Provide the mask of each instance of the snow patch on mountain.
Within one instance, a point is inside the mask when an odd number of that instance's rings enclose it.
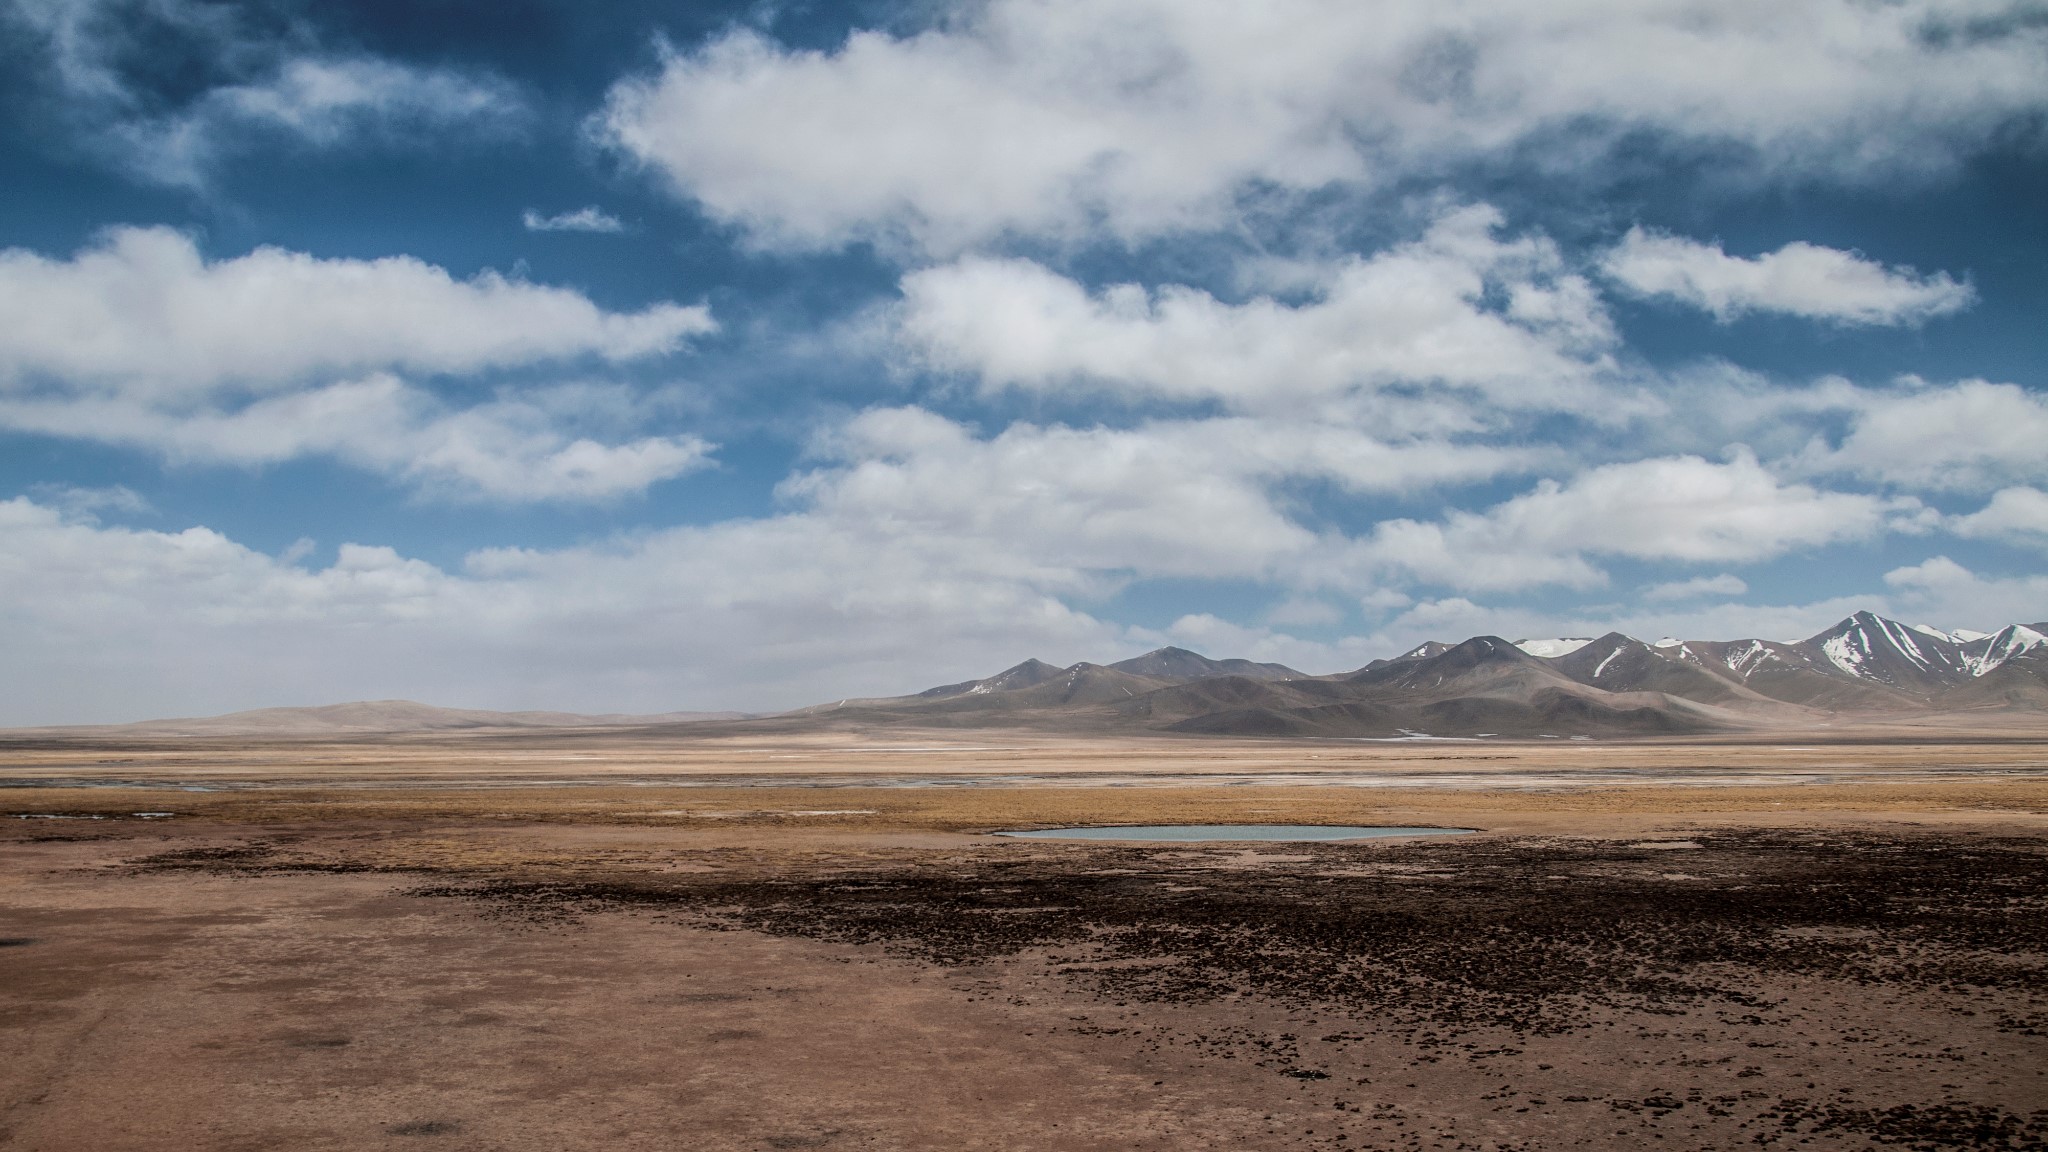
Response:
[[[1873,617],[1884,635],[1896,649],[1922,668],[1931,669],[1933,664],[1911,637],[1909,630],[1895,622],[1879,617]]]
[[[1724,662],[1729,669],[1745,679],[1762,664],[1782,659],[1764,641],[1752,640],[1745,644],[1731,648],[1725,653]]]
[[[1831,663],[1843,671],[1860,678],[1869,678],[1861,665],[1869,655],[1868,640],[1859,626],[1839,636],[1830,637],[1822,643],[1821,648]]]
[[[1515,641],[1516,647],[1529,655],[1542,658],[1553,658],[1567,655],[1592,642],[1591,637],[1566,637],[1549,639],[1527,639]]]
[[[2048,637],[2033,629],[2022,625],[2011,625],[1990,637],[1981,645],[1982,651],[1966,652],[1962,658],[1971,675],[1980,677],[1996,669],[2015,657],[2038,648],[2048,647]]]

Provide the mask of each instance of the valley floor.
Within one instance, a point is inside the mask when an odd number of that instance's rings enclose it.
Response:
[[[1231,1149],[2048,1148],[2048,749],[2037,743],[1498,747],[948,739],[912,744],[896,736],[756,748],[443,741],[195,749],[0,748],[0,1147],[30,1149]],[[1315,845],[1119,845],[1006,840],[985,834],[1003,826],[1148,822],[1416,824],[1480,828],[1469,837]]]

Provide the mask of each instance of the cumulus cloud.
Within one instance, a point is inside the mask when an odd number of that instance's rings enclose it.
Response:
[[[617,363],[666,354],[716,327],[705,308],[664,303],[631,314],[604,311],[578,292],[512,280],[487,272],[465,281],[413,258],[323,259],[272,248],[209,263],[187,235],[163,228],[112,230],[99,244],[63,261],[16,249],[0,252],[0,309],[14,321],[0,330],[0,427],[143,448],[177,461],[261,465],[305,455],[327,455],[445,497],[495,499],[604,499],[638,491],[704,464],[710,446],[691,436],[597,436],[575,431],[576,411],[542,405],[533,391],[457,408],[394,373],[474,375],[482,372],[585,358]]]
[[[1454,511],[1434,523],[1404,519],[1382,522],[1360,549],[1360,560],[1434,583],[1462,589],[1511,589],[1556,584],[1587,588],[1603,583],[1606,575],[1588,559],[1589,554],[1699,563],[1756,561],[1797,549],[1874,536],[1889,527],[1917,528],[1918,503],[1783,483],[1743,448],[1722,463],[1687,455],[1611,464],[1588,470],[1564,483],[1545,479],[1529,492],[1479,513]]]
[[[624,225],[619,219],[604,212],[596,206],[587,206],[576,210],[549,215],[530,209],[524,212],[522,219],[525,228],[530,231],[564,231],[602,233],[618,233],[624,231]]]
[[[1708,596],[1725,597],[1745,594],[1748,590],[1747,583],[1735,575],[1725,573],[1713,576],[1696,577],[1688,580],[1662,583],[1646,587],[1642,592],[1643,599],[1653,601],[1671,601],[1695,599]]]
[[[1344,428],[1246,419],[1155,421],[1130,429],[1014,424],[987,440],[924,409],[872,410],[854,419],[819,447],[831,463],[786,481],[781,492],[837,519],[865,523],[878,533],[912,532],[951,542],[1005,568],[1064,573],[1061,586],[1080,590],[1105,575],[1272,578],[1324,543],[1323,537],[1296,522],[1272,488],[1289,478],[1317,478],[1360,493],[1412,491],[1514,471],[1527,458],[1509,450],[1421,441],[1390,444]]]
[[[1955,491],[1982,491],[2019,481],[2048,479],[2048,398],[2014,385],[1971,380],[1941,387],[1910,380],[1901,388],[1885,390],[1831,389],[1826,399],[1850,415],[1849,430],[1837,446],[1817,437],[1800,456],[1799,466],[1813,473],[1845,473],[1909,487]]]
[[[1975,300],[1974,289],[1941,271],[1927,276],[1905,267],[1890,268],[1848,252],[1797,241],[1755,258],[1730,257],[1717,245],[1635,228],[1603,258],[1603,271],[1635,295],[1669,299],[1708,311],[1724,323],[1751,312],[1774,312],[1850,325],[1915,324],[1964,309]]]
[[[2038,546],[2048,546],[2048,493],[2034,488],[2017,486],[1999,490],[1982,510],[1952,520],[1949,526],[1955,533],[1966,537],[2001,539]]]
[[[239,407],[168,407],[125,395],[15,399],[0,395],[0,427],[140,448],[178,462],[258,466],[306,456],[326,456],[413,485],[428,495],[453,499],[522,500],[602,500],[633,493],[708,464],[711,445],[694,436],[644,437],[613,445],[563,431],[559,415],[529,401],[506,399],[453,410],[427,392],[387,374],[271,396]]]
[[[1945,556],[1936,556],[1920,564],[1887,571],[1883,581],[1894,590],[1894,608],[1898,615],[1941,621],[1940,628],[1965,627],[1989,633],[2012,623],[2033,623],[2048,617],[2048,575],[2034,574],[2015,577],[1986,576],[1972,571]]]
[[[607,312],[576,291],[525,283],[487,271],[465,281],[415,258],[326,259],[266,246],[232,259],[207,261],[190,236],[168,228],[115,228],[67,261],[16,248],[0,251],[0,311],[11,319],[0,331],[0,387],[44,378],[151,390],[196,391],[236,384],[257,388],[286,384],[316,374],[380,369],[459,373],[589,355],[616,362],[670,352],[717,327],[705,307],[662,303],[634,313]]]
[[[1127,239],[1219,224],[1249,189],[1297,191],[1439,173],[1476,157],[1524,153],[1556,164],[1599,155],[1605,141],[1644,134],[1685,147],[1731,148],[1765,170],[1849,176],[1945,163],[2012,119],[2037,113],[2048,99],[2048,34],[2009,0],[1915,0],[1878,6],[1839,0],[1797,6],[1682,0],[1650,5],[1613,0],[1538,6],[1498,0],[1451,6],[1416,0],[1361,6],[1330,0],[1283,0],[1252,6],[1201,0],[993,0],[909,34],[858,31],[831,52],[791,49],[744,29],[664,60],[657,73],[620,81],[593,127],[602,138],[664,175],[681,194],[768,244],[828,247],[871,237],[951,252],[1011,233],[1069,239],[1101,229]]]
[[[906,275],[897,335],[907,354],[924,367],[972,375],[991,390],[1080,391],[1108,389],[1174,399],[1222,399],[1241,409],[1258,409],[1406,382],[1475,389],[1496,403],[1525,408],[1585,401],[1608,360],[1615,336],[1597,296],[1583,279],[1566,271],[1554,245],[1540,237],[1500,240],[1501,214],[1488,205],[1447,211],[1417,241],[1334,266],[1316,300],[1294,306],[1265,297],[1230,305],[1196,289],[1171,285],[1152,291],[1131,283],[1094,292],[1031,261],[970,258]]]

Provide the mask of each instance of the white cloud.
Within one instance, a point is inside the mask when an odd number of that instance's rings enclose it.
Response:
[[[1556,248],[1543,238],[1497,239],[1501,214],[1484,205],[1446,212],[1419,241],[1333,267],[1318,299],[1293,306],[1265,297],[1230,305],[1196,289],[1171,285],[1152,292],[1131,283],[1093,293],[1031,261],[972,258],[906,275],[897,335],[910,356],[925,367],[973,375],[987,388],[1041,391],[1126,390],[1173,399],[1222,398],[1240,409],[1260,409],[1406,382],[1475,389],[1494,403],[1524,408],[1587,402],[1615,339],[1606,314],[1585,280],[1566,273]]]
[[[716,327],[705,307],[660,303],[636,313],[607,312],[578,292],[515,281],[487,271],[465,281],[415,258],[325,259],[266,246],[230,260],[206,261],[190,237],[170,228],[116,228],[69,260],[53,260],[21,248],[0,251],[0,312],[11,321],[0,329],[0,387],[50,377],[77,383],[159,391],[193,391],[238,384],[259,388],[297,381],[311,375],[379,369],[461,373],[589,355],[617,361],[663,354]]]
[[[1707,311],[1725,323],[1750,312],[1775,312],[1851,325],[1915,324],[1968,307],[1975,299],[1974,289],[1942,272],[1924,276],[1909,267],[1889,268],[1849,252],[1797,242],[1754,258],[1729,257],[1720,247],[1636,227],[1603,259],[1603,271],[1637,295],[1672,299]]]
[[[785,495],[805,497],[825,514],[868,524],[881,532],[916,534],[966,544],[1001,566],[1026,570],[1094,571],[1140,569],[1152,574],[1262,576],[1277,560],[1312,547],[1315,537],[1283,515],[1240,462],[1219,468],[1219,445],[1205,441],[1199,424],[1132,433],[1015,424],[991,440],[978,440],[957,425],[919,409],[870,411],[854,420],[831,447],[847,463],[794,478],[783,486]]]
[[[1404,572],[1422,580],[1461,589],[1505,589],[1557,584],[1588,588],[1603,583],[1606,575],[1586,557],[1596,554],[1700,563],[1756,561],[1797,549],[1874,536],[1887,528],[1917,529],[1917,501],[1895,501],[1780,482],[1744,448],[1720,464],[1690,455],[1603,465],[1562,483],[1545,479],[1531,491],[1480,513],[1452,511],[1437,523],[1404,519],[1381,522],[1353,561]]]
[[[44,482],[31,485],[28,491],[31,497],[44,506],[55,509],[70,518],[96,523],[101,512],[110,512],[125,515],[144,515],[153,513],[155,509],[147,499],[125,485],[83,486],[60,483]]]
[[[1327,541],[1292,518],[1272,490],[1276,481],[1315,477],[1360,492],[1408,491],[1495,475],[1523,462],[1515,452],[1426,442],[1387,444],[1339,427],[1234,418],[1152,422],[1128,430],[1014,424],[988,440],[920,408],[864,412],[820,447],[832,463],[784,482],[782,495],[805,500],[820,513],[886,534],[907,533],[946,540],[1005,570],[1059,573],[1058,586],[1077,590],[1122,575],[1273,578]]]
[[[1967,537],[2003,539],[2035,546],[2048,546],[2048,493],[2035,488],[2015,486],[1998,491],[1984,508],[1974,513],[1954,519],[1949,526],[1956,534]]]
[[[1325,627],[1340,623],[1346,618],[1344,610],[1326,601],[1312,597],[1292,596],[1269,608],[1263,615],[1269,624],[1315,627]]]
[[[951,252],[1012,233],[1069,239],[1100,230],[1128,238],[1217,226],[1250,189],[1296,191],[1438,173],[1474,157],[1524,153],[1552,166],[1596,161],[1606,141],[1641,132],[1689,147],[1732,148],[1762,170],[1849,176],[1947,163],[2011,119],[2036,114],[2048,100],[2048,35],[2009,0],[1912,0],[1882,5],[1826,0],[1790,7],[1759,2],[1586,0],[1540,5],[1487,0],[1452,6],[1416,0],[1362,6],[1331,0],[1281,0],[1250,6],[1214,0],[995,0],[946,10],[933,28],[905,35],[858,31],[832,52],[788,49],[744,29],[664,61],[657,74],[619,82],[594,127],[604,139],[665,175],[680,193],[770,245],[835,246],[864,236]]]
[[[1695,599],[1708,596],[1725,597],[1743,595],[1749,590],[1747,584],[1737,576],[1725,574],[1657,584],[1645,588],[1640,595],[1648,601],[1669,601]]]
[[[565,231],[599,233],[618,233],[624,231],[624,225],[619,219],[604,212],[595,205],[551,215],[546,215],[531,209],[524,212],[522,219],[525,228],[530,231]]]
[[[327,456],[415,486],[427,495],[456,500],[602,500],[633,493],[708,464],[710,445],[694,436],[643,437],[611,445],[563,431],[560,415],[528,400],[506,399],[454,410],[426,392],[387,374],[268,397],[240,407],[168,407],[124,395],[14,399],[0,395],[0,427],[141,448],[178,462],[259,466],[305,456]]]
[[[1819,439],[1810,444],[1797,463],[1811,473],[1846,473],[1906,486],[1938,490],[1981,491],[2018,481],[2048,479],[2048,398],[2014,385],[1972,380],[1946,386],[1929,386],[1910,380],[1904,388],[1884,391],[1836,390],[1834,400],[1853,415],[1850,429],[1837,448]]]
[[[1950,630],[1961,626],[1989,633],[2012,623],[2032,623],[2048,618],[2048,575],[2035,574],[2016,577],[1987,577],[1975,573],[1945,556],[1936,556],[1918,565],[1903,567],[1885,573],[1884,580],[1894,591],[1893,607],[1897,615],[1943,622],[1939,626]]]
[[[782,516],[663,530],[554,550],[486,549],[447,569],[380,547],[345,543],[327,566],[309,565],[303,545],[271,558],[203,528],[164,532],[98,526],[25,499],[0,502],[0,619],[11,657],[0,666],[0,723],[117,720],[254,706],[404,696],[457,705],[632,710],[785,707],[855,695],[907,691],[1000,668],[1030,653],[1058,660],[1114,658],[1165,640],[1327,672],[1355,666],[1434,636],[1596,634],[1612,626],[1639,635],[1798,637],[1860,608],[1978,627],[2041,616],[2048,577],[1982,578],[1940,558],[1890,574],[1888,593],[1785,606],[1726,604],[1680,612],[1603,607],[1562,612],[1492,608],[1459,598],[1421,600],[1374,633],[1319,643],[1199,614],[1160,633],[1116,628],[1064,602],[1103,588],[1102,563],[1161,573],[1196,555],[1184,541],[1144,539],[1127,546],[1069,523],[1049,526],[1076,539],[1064,556],[1037,539],[1055,495],[1010,497],[1027,515],[964,533],[940,511],[919,522],[900,501],[877,497],[875,476],[844,473],[845,493],[819,488]],[[953,452],[952,431],[902,415],[893,442]]]
[[[509,280],[489,272],[465,281],[410,257],[365,260],[323,259],[272,248],[208,263],[184,233],[157,228],[117,230],[68,261],[16,249],[0,252],[0,345],[0,427],[144,448],[177,461],[261,465],[305,455],[326,455],[407,483],[430,495],[462,499],[591,500],[631,493],[703,465],[710,446],[691,436],[635,436],[623,427],[592,428],[619,405],[599,389],[568,405],[547,405],[541,388],[456,408],[392,371],[463,375],[589,357],[615,363],[661,355],[716,327],[705,308],[663,303],[635,313],[608,313],[575,291]]]
[[[331,565],[310,568],[252,551],[213,531],[151,532],[80,524],[27,500],[0,501],[0,628],[9,638],[9,660],[0,663],[0,723],[87,722],[208,713],[249,706],[402,697],[466,706],[579,708],[594,711],[786,707],[988,673],[1035,651],[1061,660],[1124,654],[1117,630],[1072,610],[1021,576],[962,567],[942,542],[881,536],[806,514],[699,528],[678,528],[586,547],[477,553],[459,570],[446,570],[379,546],[343,545]]]

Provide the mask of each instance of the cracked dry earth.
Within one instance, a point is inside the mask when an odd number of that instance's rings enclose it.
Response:
[[[796,838],[616,842],[482,863],[417,851],[407,832],[197,826],[1,841],[0,1147],[28,1149],[1281,1149],[2048,1149],[2048,841],[2009,831],[1880,826],[1708,830],[1644,841],[1518,836],[1304,846],[1132,846],[1003,842],[960,836],[807,844]]]

